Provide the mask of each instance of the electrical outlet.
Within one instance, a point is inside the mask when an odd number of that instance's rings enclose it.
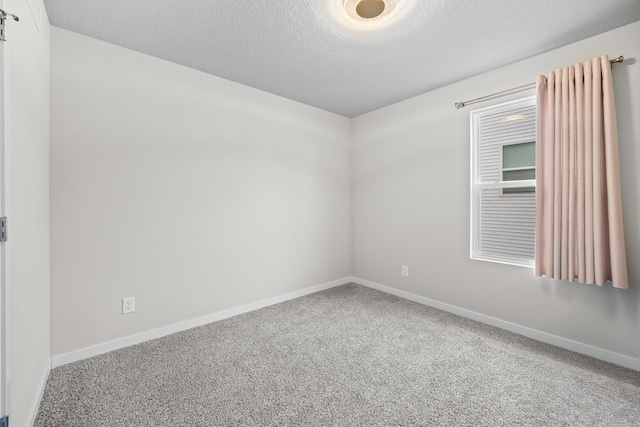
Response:
[[[402,268],[401,272],[402,276],[408,277],[409,276],[408,267],[409,266],[403,265]]]
[[[132,313],[135,312],[135,297],[127,297],[122,299],[122,314]]]

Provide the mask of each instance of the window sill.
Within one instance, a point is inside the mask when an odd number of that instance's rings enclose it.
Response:
[[[471,255],[470,259],[474,260],[490,262],[494,263],[505,264],[514,266],[525,267],[533,269],[534,267],[534,260],[529,260],[515,259],[494,257],[488,258],[490,257],[484,257],[476,255]]]

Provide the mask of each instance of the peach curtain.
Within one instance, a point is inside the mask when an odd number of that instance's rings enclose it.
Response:
[[[609,280],[615,288],[628,288],[628,283],[621,199],[617,127],[609,57],[603,56],[555,71],[537,78],[538,141],[537,146],[537,211],[535,274],[565,281],[577,280],[582,283],[602,285]]]

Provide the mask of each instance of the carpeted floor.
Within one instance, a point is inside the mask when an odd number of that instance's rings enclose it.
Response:
[[[431,425],[462,426],[503,425],[640,426],[640,372],[622,368],[360,286],[350,284],[51,370],[35,427],[148,426],[298,425],[371,426]]]

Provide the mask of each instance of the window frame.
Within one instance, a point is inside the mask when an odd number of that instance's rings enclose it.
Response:
[[[480,253],[480,224],[481,220],[480,207],[480,195],[483,188],[494,189],[536,187],[536,179],[526,180],[503,181],[502,171],[503,161],[503,150],[501,149],[499,154],[500,168],[501,173],[500,177],[501,181],[495,182],[480,182],[479,154],[480,148],[480,129],[479,122],[481,117],[489,112],[494,113],[506,112],[516,108],[536,105],[536,96],[530,96],[470,111],[470,217],[470,259],[534,268],[534,261],[515,257],[505,257],[494,255],[484,255]],[[509,145],[528,142],[535,142],[537,148],[537,134],[533,141],[529,138],[522,138],[522,140],[514,140],[504,144]],[[525,193],[509,193],[500,195],[502,197],[518,197]],[[538,161],[536,157],[535,164],[536,178]]]

